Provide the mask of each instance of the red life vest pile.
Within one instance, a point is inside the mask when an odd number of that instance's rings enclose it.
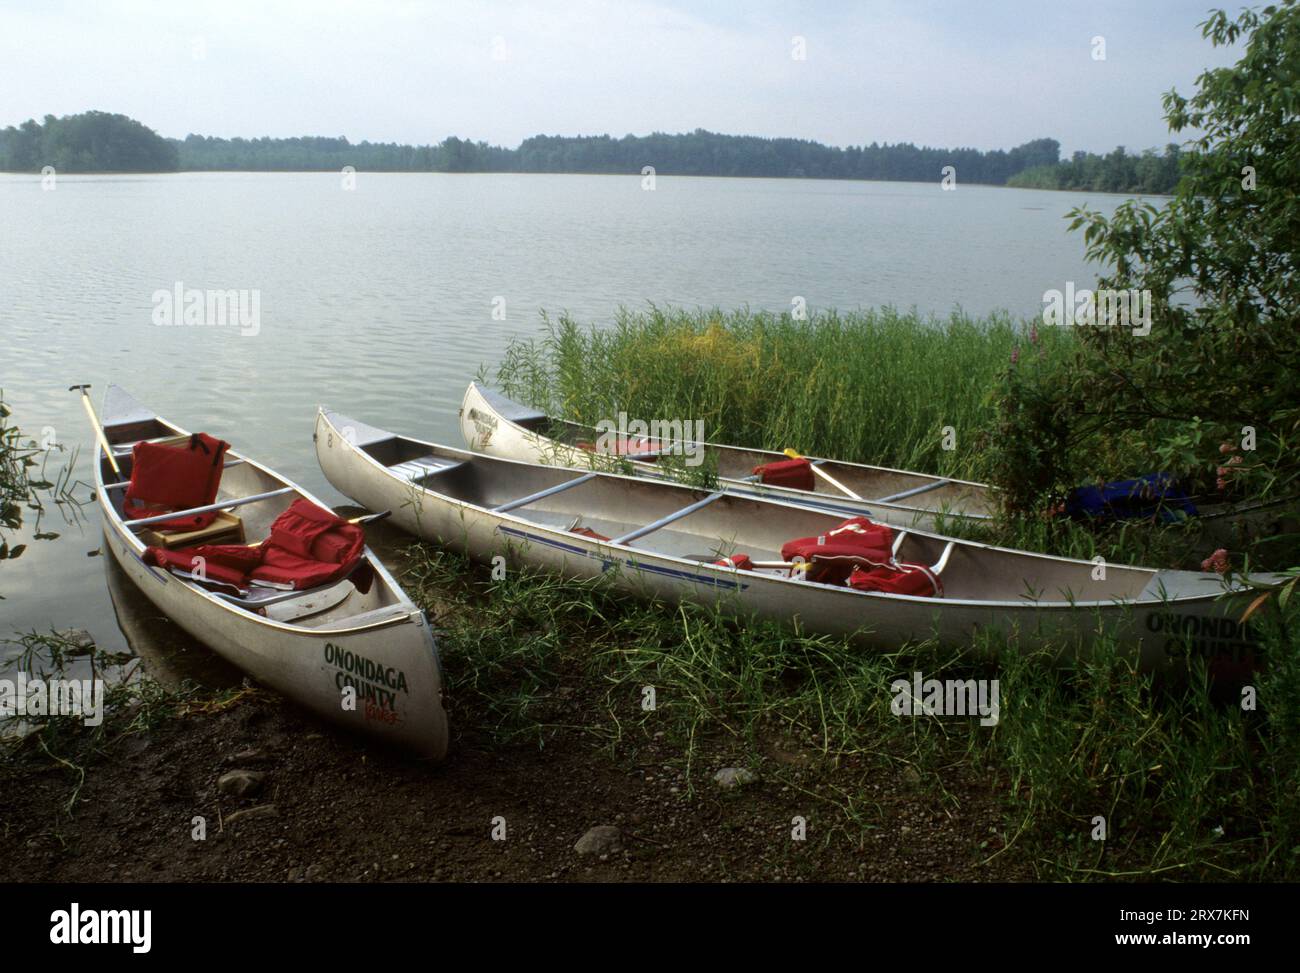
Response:
[[[364,551],[364,532],[360,526],[353,524],[303,498],[298,498],[277,517],[265,542],[255,547],[242,545],[201,545],[183,549],[147,548],[144,558],[146,563],[200,574],[208,580],[244,589],[251,581],[262,581],[299,590],[330,584],[350,574]],[[368,575],[351,579],[362,593],[368,590],[371,579]]]
[[[141,519],[212,504],[215,500],[224,468],[224,458],[230,444],[201,433],[194,433],[185,446],[143,442],[134,445],[131,479],[126,491],[123,513],[127,519]],[[157,529],[165,531],[181,531],[198,530],[208,526],[216,517],[216,511],[158,523]]]
[[[752,473],[758,475],[762,484],[785,487],[812,492],[815,487],[815,480],[811,462],[804,457],[780,461],[776,461],[753,468]]]
[[[940,578],[925,565],[897,561],[892,554],[893,532],[891,528],[860,516],[846,520],[823,535],[801,538],[786,543],[781,550],[782,560],[807,563],[806,580],[825,584],[844,585],[859,590],[942,598],[943,588]]]
[[[898,561],[892,554],[893,529],[860,516],[845,521],[823,535],[801,538],[786,543],[781,549],[782,561],[803,566],[805,580],[859,590],[933,597],[943,597],[943,584],[937,574],[926,565]],[[715,565],[743,570],[755,570],[750,555],[738,553],[710,562]]]

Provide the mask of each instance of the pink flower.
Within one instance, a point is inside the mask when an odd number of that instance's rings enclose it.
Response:
[[[1039,338],[1038,330],[1036,324],[1031,327],[1030,338],[1031,344],[1037,345]]]
[[[1018,345],[1013,348],[1011,356],[1010,361],[1013,366],[1017,364],[1019,359],[1020,350]]]
[[[1229,459],[1228,463],[1229,467],[1241,464],[1243,461],[1243,457],[1239,455],[1234,455]]]
[[[1235,447],[1230,442],[1225,442],[1220,445],[1219,450],[1221,454],[1226,454],[1232,452]]]
[[[1216,481],[1216,486],[1219,491],[1224,491],[1227,487],[1227,482],[1224,478],[1220,476]]]
[[[1201,565],[1201,569],[1206,572],[1213,571],[1220,574],[1226,574],[1229,569],[1228,556],[1228,552],[1224,549],[1220,548],[1215,550],[1210,557],[1204,560]]]

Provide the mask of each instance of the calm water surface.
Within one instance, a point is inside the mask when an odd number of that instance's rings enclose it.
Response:
[[[109,381],[122,385],[164,416],[224,438],[332,502],[343,502],[318,472],[310,440],[315,409],[322,402],[389,428],[460,445],[454,416],[466,383],[483,363],[494,364],[509,337],[538,333],[542,308],[600,326],[621,306],[667,305],[788,310],[797,294],[813,309],[893,305],[944,314],[958,306],[975,315],[1003,308],[1018,316],[1039,313],[1044,289],[1095,282],[1077,234],[1067,234],[1063,214],[1081,202],[1111,213],[1118,197],[966,186],[949,193],[932,184],[659,177],[655,191],[643,191],[639,176],[359,174],[353,191],[344,191],[338,174],[202,174],[60,177],[55,191],[43,191],[38,177],[0,175],[0,387],[25,434],[83,448],[75,475],[86,483],[93,438],[70,383],[92,382],[97,403]],[[21,558],[0,565],[0,639],[16,631],[86,628],[107,648],[124,648],[101,558],[98,513],[87,504],[80,523],[51,508],[38,526],[62,536],[32,543]],[[187,288],[260,291],[260,331],[245,337],[234,327],[158,327],[152,321],[154,291],[173,289],[179,281]]]

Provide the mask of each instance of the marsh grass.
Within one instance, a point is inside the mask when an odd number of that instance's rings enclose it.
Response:
[[[718,442],[847,458],[871,456],[877,464],[968,477],[979,469],[978,435],[990,418],[988,395],[1018,345],[1029,346],[1028,330],[1005,316],[977,320],[958,311],[943,319],[888,308],[843,314],[818,312],[808,320],[749,311],[688,311],[653,307],[643,311],[621,310],[608,328],[584,328],[567,316],[544,320],[540,338],[513,341],[491,380],[509,394],[554,414],[590,424],[624,410],[631,416],[704,420],[707,438]],[[1042,329],[1032,353],[1062,357],[1074,346],[1068,329]],[[956,448],[944,449],[944,427],[952,428]]]

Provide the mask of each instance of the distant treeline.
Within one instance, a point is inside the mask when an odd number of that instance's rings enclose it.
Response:
[[[1056,164],[1060,145],[1053,139],[1040,139],[1010,150],[934,149],[909,144],[832,147],[805,140],[732,136],[698,130],[688,134],[654,134],[647,136],[534,136],[514,150],[451,137],[436,145],[418,146],[363,142],[354,146],[344,138],[222,139],[191,135],[178,144],[182,170],[269,170],[336,169],[349,164],[367,171],[638,173],[646,166],[653,166],[657,174],[938,181],[945,166],[954,166],[959,182],[1004,184],[1009,176],[1033,166]]]
[[[42,125],[33,119],[0,131],[0,171],[39,171],[48,165],[61,172],[141,172],[174,171],[180,166],[177,146],[140,123],[123,115],[89,110],[85,113],[58,118],[47,114]]]
[[[657,174],[923,181],[940,181],[946,167],[953,167],[958,183],[1007,184],[1059,188],[1103,188],[1089,185],[1052,184],[1068,168],[1102,157],[1077,154],[1072,162],[1060,163],[1058,141],[1044,137],[1009,150],[937,149],[907,143],[836,147],[805,140],[726,135],[700,130],[684,134],[655,133],[647,136],[534,136],[512,149],[451,137],[435,145],[416,146],[321,137],[230,139],[190,135],[183,140],[166,140],[142,124],[122,115],[91,112],[59,118],[47,115],[42,125],[32,120],[0,131],[0,170],[37,171],[48,164],[59,171],[335,171],[349,165],[361,171],[637,173],[652,165]],[[1126,157],[1120,149],[1121,161],[1129,160],[1135,173],[1141,170],[1142,191],[1166,191],[1172,184],[1145,189],[1147,157]],[[1131,179],[1115,191],[1139,187]],[[1114,154],[1103,159],[1109,168]],[[1149,156],[1158,163],[1166,157]]]
[[[1162,156],[1150,148],[1139,155],[1129,155],[1121,145],[1105,156],[1076,151],[1071,159],[1052,165],[1028,168],[1011,177],[1007,184],[1016,187],[1061,190],[1077,190],[1145,194],[1171,194],[1182,176],[1179,145],[1170,143]]]

